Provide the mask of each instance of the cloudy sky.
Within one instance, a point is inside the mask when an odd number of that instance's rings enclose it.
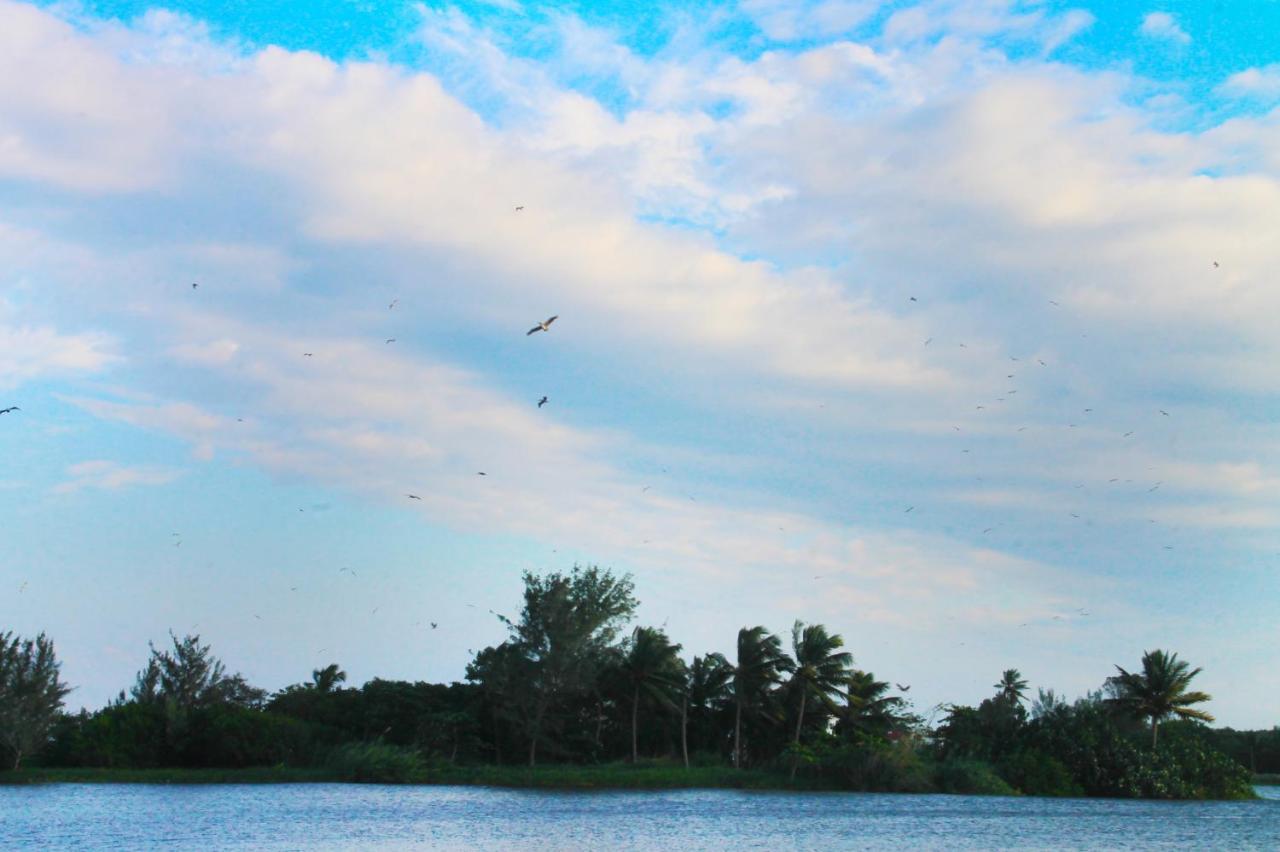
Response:
[[[1077,696],[1157,646],[1198,664],[1220,723],[1261,728],[1280,722],[1275,656],[1280,574],[1280,178],[1280,3],[1174,2],[759,0],[650,4],[505,0],[451,4],[322,0],[298,18],[292,4],[106,0],[37,4],[0,0],[0,407],[21,406],[0,420],[0,627],[55,637],[76,705],[98,706],[131,681],[151,641],[196,631],[250,681],[274,689],[336,659],[357,683],[373,676],[457,680],[471,652],[504,636],[490,610],[514,613],[523,573],[596,563],[635,575],[643,622],[665,626],[689,653],[731,649],[738,627],[820,620],[844,636],[859,666],[908,685],[917,708],[979,700],[1009,665],[1038,685]],[[524,333],[554,313],[550,334]]]

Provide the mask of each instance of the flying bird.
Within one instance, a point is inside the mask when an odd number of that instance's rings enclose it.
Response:
[[[1160,414],[1167,417],[1170,416],[1167,411],[1162,410],[1158,410]]]
[[[933,338],[931,337],[924,342],[924,345],[927,346],[932,342]]]
[[[431,628],[433,629],[437,629],[438,625],[436,622],[430,622]]]
[[[558,315],[554,315],[544,321],[540,322],[534,327],[527,332],[527,336],[531,335],[539,331],[548,332],[550,326],[558,317]]]
[[[393,300],[389,303],[388,308],[389,310],[394,309],[398,303],[398,298]]]
[[[313,357],[313,353],[308,352],[304,352],[303,355],[305,357]]]
[[[421,497],[417,495],[413,494],[406,494],[406,495],[409,499],[420,500],[421,500]]]
[[[543,395],[536,405],[539,409],[545,405],[549,401],[548,397]]]
[[[905,685],[899,684],[895,682],[895,685],[900,691],[905,692],[909,691],[911,687],[910,685]]]
[[[515,207],[515,212],[519,212],[525,210],[524,205],[519,205]]]
[[[487,474],[485,472],[481,471],[476,473],[479,476],[487,476]]]
[[[194,290],[198,288],[198,283],[194,281],[191,285],[192,289]]]
[[[912,296],[908,300],[912,302],[917,302],[918,300],[916,297]]]
[[[909,513],[914,510],[914,505],[909,507],[903,512],[905,513]]]
[[[390,344],[396,342],[396,338],[389,338],[385,340],[385,344]]]
[[[11,406],[0,410],[0,415],[21,410],[18,406]]]
[[[1049,300],[1049,304],[1053,305],[1056,307],[1060,307],[1059,303],[1053,300]]]
[[[1219,268],[1219,264],[1217,261],[1213,261],[1212,264],[1214,268]]]

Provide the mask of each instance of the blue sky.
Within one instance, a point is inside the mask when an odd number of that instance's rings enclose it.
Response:
[[[194,630],[255,683],[278,688],[335,659],[352,675],[456,680],[472,651],[504,635],[492,614],[517,607],[520,574],[594,562],[635,574],[644,623],[664,624],[690,653],[729,649],[739,626],[820,620],[844,635],[860,666],[912,687],[917,708],[980,698],[1009,665],[1038,685],[1080,695],[1151,647],[1171,648],[1200,667],[1221,723],[1257,727],[1277,724],[1273,615],[1280,591],[1280,404],[1276,225],[1280,210],[1280,3],[1190,3],[877,2],[307,4],[172,3],[0,3],[0,407],[22,407],[0,418],[0,627],[54,635],[77,702],[96,707],[130,682],[151,641]],[[551,333],[525,336],[533,321],[559,313]]]

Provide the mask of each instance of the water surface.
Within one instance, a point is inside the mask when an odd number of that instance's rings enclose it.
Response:
[[[270,785],[169,785],[59,784],[0,788],[0,848],[43,849],[287,850],[404,849],[584,850],[789,849],[1280,849],[1280,788],[1258,788],[1266,800],[1250,802],[1177,802],[833,793],[805,794],[708,790],[639,792],[554,792],[463,787],[417,787],[326,784]]]

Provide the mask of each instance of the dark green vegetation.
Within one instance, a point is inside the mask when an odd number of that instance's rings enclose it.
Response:
[[[172,638],[172,648],[153,649],[132,687],[96,713],[57,714],[63,694],[51,643],[43,637],[24,644],[4,633],[6,656],[0,660],[0,739],[15,764],[39,746],[38,766],[1,773],[3,781],[124,780],[175,782],[328,780],[598,788],[729,787],[1176,798],[1250,797],[1250,772],[1276,772],[1280,732],[1215,731],[1203,724],[1213,718],[1190,706],[1210,699],[1188,687],[1199,671],[1160,650],[1146,653],[1139,671],[1118,670],[1097,692],[1069,704],[1046,690],[1028,704],[1026,681],[1015,668],[1004,671],[991,696],[976,706],[945,705],[938,725],[930,725],[874,674],[857,669],[841,637],[816,624],[795,623],[788,647],[762,625],[740,630],[732,660],[714,651],[685,661],[664,631],[649,626],[626,630],[637,606],[630,578],[594,568],[526,577],[520,617],[507,620],[508,640],[479,652],[467,668],[467,683],[445,684],[376,680],[351,688],[337,663],[314,671],[310,680],[268,695],[227,670],[196,637]]]

